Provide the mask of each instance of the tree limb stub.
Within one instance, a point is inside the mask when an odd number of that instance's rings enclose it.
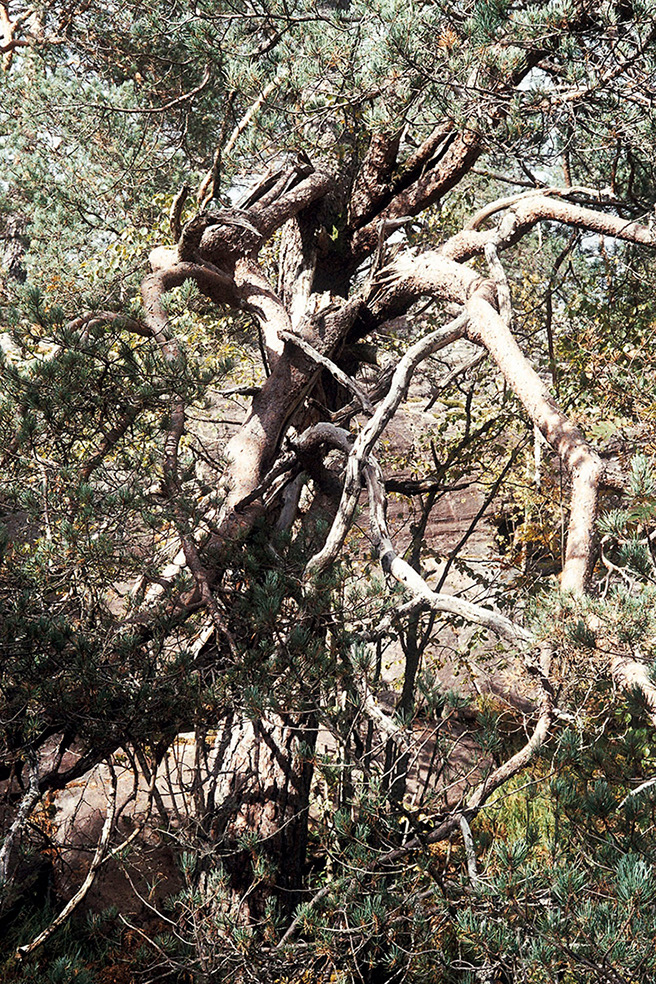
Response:
[[[472,133],[466,131],[458,135],[450,144],[444,156],[436,166],[417,178],[409,187],[395,196],[387,207],[374,219],[355,233],[352,242],[352,265],[355,269],[364,258],[377,248],[380,221],[398,218],[405,215],[414,216],[441,198],[459,182],[464,174],[469,171],[482,152],[482,146],[479,139]]]
[[[38,761],[34,758],[29,764],[29,778],[28,787],[21,800],[16,817],[6,833],[0,852],[0,893],[4,888],[8,879],[9,867],[13,850],[17,840],[28,822],[31,813],[38,802],[42,794],[39,784]]]

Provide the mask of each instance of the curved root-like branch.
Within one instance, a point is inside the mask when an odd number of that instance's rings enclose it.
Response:
[[[390,296],[401,298],[420,293],[437,294],[464,303],[469,320],[466,334],[469,340],[483,346],[496,363],[512,390],[523,405],[530,418],[559,456],[571,476],[572,491],[566,555],[561,582],[563,589],[579,593],[585,590],[594,560],[594,533],[598,488],[604,474],[601,458],[589,447],[582,433],[559,408],[542,381],[523,354],[508,325],[495,308],[497,300],[494,282],[483,279],[471,269],[442,256],[440,252],[426,252],[415,258],[405,257],[384,270],[378,282],[388,293],[385,303],[390,304]],[[382,301],[374,295],[373,307]]]
[[[386,523],[384,483],[380,467],[371,455],[363,468],[367,486],[373,544],[378,553],[383,570],[434,611],[451,614],[489,629],[515,646],[524,646],[533,644],[535,640],[531,633],[504,616],[492,610],[465,600],[433,591],[416,571],[398,555],[392,543]]]
[[[578,594],[585,593],[595,558],[595,526],[599,485],[610,479],[614,487],[618,483],[586,441],[582,433],[560,409],[522,352],[503,317],[495,310],[496,291],[474,271],[449,258],[461,252],[453,247],[459,237],[455,237],[439,251],[426,252],[416,257],[404,256],[382,271],[373,287],[370,305],[374,310],[393,307],[421,294],[433,294],[464,303],[469,317],[467,337],[485,348],[524,407],[532,421],[559,456],[570,475],[572,488],[565,560],[561,577],[561,589]],[[533,196],[520,203],[525,216],[533,222],[543,217],[577,224],[633,241],[656,245],[656,236],[648,228],[566,202],[556,202],[547,198],[540,199],[539,209]],[[621,656],[612,661],[611,672],[614,680],[624,690],[638,689],[646,702],[652,719],[656,725],[656,688],[644,663]],[[471,232],[470,237],[478,237],[476,247],[461,253],[471,255],[502,239],[502,235]]]
[[[235,266],[235,283],[240,295],[243,307],[254,314],[258,321],[262,331],[262,337],[266,351],[269,366],[273,367],[282,353],[284,345],[283,336],[291,331],[292,326],[289,315],[258,264],[253,259],[245,258],[239,260]]]
[[[99,325],[116,323],[118,327],[147,338],[152,338],[152,332],[148,326],[142,322],[118,312],[99,310],[101,311],[90,311],[68,323],[68,331],[80,331],[83,339],[87,338],[91,329]]]
[[[421,362],[436,352],[463,337],[467,320],[466,316],[462,315],[446,326],[426,336],[409,349],[399,363],[394,373],[388,394],[380,404],[373,416],[362,428],[349,455],[341,501],[330,531],[322,549],[311,558],[306,567],[304,575],[306,581],[320,574],[334,562],[348,532],[360,494],[360,477],[362,465],[385,428],[394,415],[407,391],[414,371]]]
[[[517,242],[539,222],[550,221],[649,247],[656,247],[656,233],[650,226],[578,204],[556,196],[557,189],[550,189],[550,197],[540,192],[510,201],[506,199],[488,206],[488,212],[496,204],[502,209],[507,210],[500,223],[498,229],[481,231],[476,228],[467,228],[449,239],[439,250],[442,255],[461,262],[482,253],[486,244],[492,242],[499,248],[505,248]],[[571,193],[569,189],[563,189],[562,194]]]
[[[162,304],[162,297],[168,291],[190,279],[196,283],[200,291],[216,303],[238,306],[240,301],[233,279],[220,270],[207,264],[187,262],[177,262],[177,251],[161,248],[151,254],[150,261],[154,271],[144,279],[142,286],[142,297],[146,313],[146,324],[166,356],[166,343],[171,343],[168,334],[168,316]]]
[[[572,186],[568,187],[558,187],[532,188],[531,190],[496,200],[486,205],[473,215],[471,219],[463,225],[463,230],[478,230],[487,219],[500,212],[513,207],[524,201],[541,197],[569,198],[575,195],[580,195],[588,198],[601,200],[604,196],[602,192],[585,186]]]
[[[561,579],[561,588],[581,594],[585,591],[595,559],[595,530],[598,490],[603,474],[603,465],[598,455],[591,449],[579,428],[571,422],[559,408],[542,381],[523,354],[506,323],[485,298],[475,291],[465,305],[470,318],[467,337],[483,345],[499,367],[504,377],[528,413],[530,418],[559,456],[571,477],[572,487],[566,553]]]

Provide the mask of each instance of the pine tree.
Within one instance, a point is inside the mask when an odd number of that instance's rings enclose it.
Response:
[[[652,734],[656,703],[651,671],[654,632],[653,299],[653,12],[649,3],[347,2],[21,4],[0,2],[2,53],[0,224],[0,582],[2,843],[0,861],[7,980],[103,980],[123,960],[146,979],[295,981],[649,981],[653,976]],[[58,805],[89,775],[107,798],[99,830],[74,829],[91,851],[75,887],[64,889]],[[145,944],[136,951],[117,912],[95,918],[88,891],[111,869],[128,872],[149,914],[132,930]],[[143,854],[158,837],[178,866],[172,885],[143,885]],[[436,518],[467,496],[475,507],[452,541],[435,541]],[[472,547],[493,518],[500,536],[484,557]],[[386,663],[403,664],[394,692]]]

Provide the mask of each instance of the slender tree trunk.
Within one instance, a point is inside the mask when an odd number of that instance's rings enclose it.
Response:
[[[228,718],[217,741],[212,766],[215,782],[208,798],[207,820],[211,836],[220,845],[228,895],[225,901],[233,919],[251,925],[263,918],[268,899],[276,898],[280,912],[291,912],[298,903],[303,882],[306,855],[310,790],[317,731],[313,716],[276,716],[255,720],[235,715]]]

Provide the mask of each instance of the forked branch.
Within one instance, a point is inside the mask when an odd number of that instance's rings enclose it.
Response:
[[[335,560],[351,525],[355,509],[359,500],[361,483],[360,477],[363,464],[407,393],[413,373],[419,364],[431,355],[463,337],[467,320],[466,316],[462,315],[446,326],[426,336],[409,349],[399,363],[393,375],[389,391],[369,421],[364,425],[355,442],[348,458],[341,501],[330,531],[322,549],[311,558],[306,567],[304,578],[309,581],[328,568]]]

